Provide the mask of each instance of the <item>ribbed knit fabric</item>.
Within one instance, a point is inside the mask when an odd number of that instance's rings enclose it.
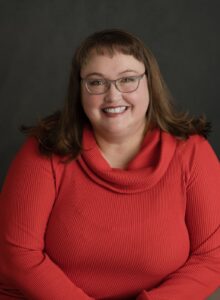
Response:
[[[83,136],[83,152],[77,159],[67,164],[63,164],[58,156],[49,159],[41,155],[38,150],[38,144],[34,138],[28,139],[16,156],[12,163],[5,181],[0,201],[0,299],[63,300],[115,299],[138,300],[204,300],[216,290],[220,284],[220,171],[218,159],[209,143],[202,136],[194,135],[185,141],[181,141],[165,132],[155,129],[147,133],[140,151],[129,164],[126,170],[111,168],[100,152],[92,132],[86,127]]]

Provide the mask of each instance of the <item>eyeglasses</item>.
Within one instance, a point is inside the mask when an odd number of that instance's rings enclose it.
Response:
[[[81,81],[85,83],[85,86],[89,94],[93,95],[97,95],[106,93],[110,88],[111,84],[114,84],[118,91],[122,92],[123,93],[129,93],[133,92],[138,89],[140,81],[143,77],[144,77],[145,73],[142,74],[137,76],[130,76],[124,77],[114,80],[110,80],[102,78],[91,79],[87,78],[82,78]]]

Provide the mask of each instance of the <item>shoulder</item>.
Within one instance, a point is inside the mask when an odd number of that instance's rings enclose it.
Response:
[[[48,173],[48,172],[53,174],[54,173],[56,168],[58,168],[61,164],[61,160],[62,160],[60,156],[53,154],[49,156],[44,154],[40,151],[40,144],[36,137],[28,137],[23,143],[15,155],[11,162],[9,170],[12,168],[14,170],[22,172],[22,170],[27,170],[27,169],[35,171],[37,170],[41,170]]]
[[[13,161],[24,163],[32,163],[36,162],[40,163],[41,162],[46,164],[50,161],[49,157],[46,156],[41,153],[39,148],[39,144],[38,140],[34,137],[28,137],[21,146],[19,150],[17,152],[15,156]]]
[[[36,161],[41,162],[46,164],[52,161],[59,163],[62,159],[62,157],[58,155],[54,154],[49,155],[43,154],[40,150],[40,144],[36,137],[28,137],[24,142],[16,154],[15,158],[18,159],[22,159],[22,161],[27,162]]]
[[[40,150],[40,145],[38,140],[34,137],[28,137],[21,147],[16,156],[17,161],[18,160],[22,160],[23,162],[36,164],[47,166],[51,169],[52,172],[57,172],[59,173],[63,168],[65,164],[63,163],[64,157],[54,154],[48,155],[50,156],[43,154]]]
[[[196,134],[194,135],[190,135],[188,139],[186,140],[178,140],[177,145],[177,151],[179,154],[187,159],[191,158],[195,158],[196,155],[200,157],[206,156],[210,154],[212,155],[210,156],[215,156],[217,161],[218,161],[217,155],[215,154],[214,150],[208,140],[203,137],[203,136]],[[207,159],[209,158],[207,157],[206,157]]]
[[[203,136],[195,134],[190,136],[187,140],[178,140],[177,145],[177,154],[179,162],[182,163],[182,167],[185,174],[187,178],[191,177],[195,177],[201,174],[206,174],[207,176],[212,175],[219,177],[220,175],[220,167],[219,160],[214,150],[208,140],[203,137]]]
[[[33,137],[28,137],[23,143],[13,158],[10,164],[7,174],[6,178],[6,180],[8,176],[17,180],[18,177],[24,178],[25,176],[27,177],[34,176],[37,178],[43,174],[43,173],[50,174],[52,170],[51,166],[51,162],[50,158],[47,157],[42,154],[41,153],[39,149],[39,143],[37,139]]]
[[[19,182],[23,179],[23,182],[32,182],[34,186],[37,182],[41,182],[41,185],[45,185],[49,182],[52,182],[56,189],[59,183],[60,178],[63,172],[64,165],[61,161],[61,158],[56,155],[47,156],[41,153],[39,146],[39,141],[34,137],[28,137],[24,142],[12,160],[6,175],[6,181]]]

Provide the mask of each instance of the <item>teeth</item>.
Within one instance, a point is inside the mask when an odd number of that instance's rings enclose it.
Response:
[[[126,106],[121,106],[119,107],[111,108],[107,108],[103,109],[105,112],[110,113],[120,113],[126,110]]]

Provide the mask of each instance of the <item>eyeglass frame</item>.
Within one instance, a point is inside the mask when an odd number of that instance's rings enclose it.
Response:
[[[85,82],[85,85],[86,89],[90,95],[98,95],[105,94],[110,88],[112,83],[119,92],[124,93],[131,93],[137,90],[140,84],[140,80],[146,75],[146,70],[143,74],[131,76],[127,76],[123,77],[113,80],[108,79],[104,78],[108,85],[106,91],[99,93],[91,93],[87,85],[87,83],[89,79],[87,78],[81,78],[81,82]],[[134,78],[138,79],[138,83],[136,88],[133,90],[128,92],[124,92],[119,89],[117,85],[117,82],[124,78]]]

